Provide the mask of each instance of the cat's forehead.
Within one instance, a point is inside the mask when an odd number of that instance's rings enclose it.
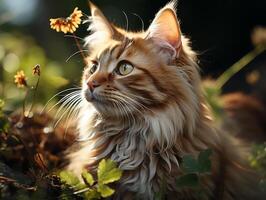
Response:
[[[137,42],[135,39],[125,38],[124,40],[118,41],[112,40],[114,41],[110,41],[104,45],[101,45],[103,46],[97,48],[97,47],[94,48],[89,57],[90,60],[96,60],[97,62],[104,63],[111,59],[112,60],[118,60],[122,58],[126,58],[131,56],[137,52],[138,50],[137,45],[138,47]]]
[[[148,50],[151,49],[151,43],[147,40],[146,40],[141,37],[125,37],[121,40],[109,40],[108,43],[104,44],[97,48],[97,47],[93,48],[92,54],[90,54],[89,59],[92,61],[96,61],[99,65],[100,71],[106,71],[111,72],[116,67],[118,62],[122,60],[126,60],[136,65],[145,66],[152,65],[152,62],[156,60],[155,58],[151,59],[149,55],[152,52]]]
[[[104,60],[107,56],[108,57],[115,59],[119,59],[119,58],[133,43],[133,39],[126,38],[121,41],[113,41],[108,44],[100,50],[98,51],[97,55],[97,59],[100,61]]]

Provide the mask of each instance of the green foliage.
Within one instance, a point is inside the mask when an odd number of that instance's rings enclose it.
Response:
[[[215,118],[216,119],[220,119],[222,112],[222,104],[220,101],[221,89],[217,87],[216,82],[212,81],[204,81],[203,84],[204,91],[204,95],[211,109],[212,113]]]
[[[182,176],[181,176],[177,179],[176,184],[178,188],[188,187],[192,188],[200,186],[199,185],[199,176],[197,174],[193,173],[190,173],[186,174]]]
[[[182,167],[185,173],[206,173],[210,172],[211,168],[211,162],[209,158],[211,155],[212,151],[209,149],[208,149],[201,152],[200,153],[197,159],[195,158],[191,155],[184,156],[182,160]]]
[[[81,175],[83,181],[80,181],[78,177],[76,175],[69,171],[61,171],[59,174],[60,177],[62,182],[66,184],[66,185],[70,187],[65,188],[69,193],[69,189],[73,189],[73,194],[75,194],[79,195],[85,199],[87,200],[104,198],[109,197],[114,194],[115,190],[114,190],[107,185],[107,184],[112,183],[119,180],[120,179],[122,175],[122,171],[118,168],[115,162],[109,159],[107,160],[103,159],[99,164],[97,172],[97,180],[94,179],[93,175],[86,171],[83,171]],[[70,195],[63,195],[64,199],[65,198]]]
[[[3,108],[5,104],[5,103],[1,98],[0,101],[0,134],[3,133],[7,133],[10,125],[9,126],[9,122],[5,114],[4,113]]]
[[[24,94],[21,89],[16,87],[14,83],[14,76],[17,70],[23,70],[28,78],[27,82],[31,85],[36,82],[36,77],[32,76],[32,69],[36,64],[40,64],[41,68],[41,77],[40,84],[38,90],[37,101],[44,104],[52,95],[56,93],[57,89],[69,83],[69,81],[65,77],[66,71],[68,72],[72,70],[73,66],[69,63],[63,63],[61,64],[48,58],[46,54],[42,48],[36,44],[32,38],[17,34],[4,33],[0,33],[0,95],[6,100],[7,98],[6,105],[7,110],[14,110],[20,106],[21,106],[21,102],[24,98]],[[67,66],[68,70],[64,70]]]
[[[251,167],[255,168],[262,176],[263,177],[260,182],[260,187],[264,190],[266,191],[266,143],[262,144],[259,144],[253,145],[252,149],[252,153],[249,159]]]
[[[99,164],[98,171],[97,170],[98,178],[98,183],[101,184],[106,184],[111,183],[120,179],[122,175],[122,171],[118,168],[117,169],[116,163],[109,159],[107,160],[103,159]]]
[[[82,173],[82,177],[84,181],[86,184],[87,185],[92,186],[94,183],[95,182],[93,176],[89,173],[87,171],[83,171]]]
[[[207,149],[200,152],[197,158],[196,158],[191,155],[187,155],[182,158],[181,169],[182,167],[183,174],[177,178],[176,183],[177,188],[181,190],[185,188],[187,188],[194,189],[197,197],[197,199],[206,199],[206,191],[202,188],[201,183],[201,179],[208,175],[211,171],[211,162],[210,157],[212,153],[212,149]]]
[[[198,157],[199,173],[209,173],[211,170],[211,162],[210,157],[212,153],[212,150],[210,149],[206,149],[208,150],[205,150],[201,152],[200,153]]]
[[[82,184],[76,175],[69,171],[62,171],[59,173],[59,177],[60,177],[62,182],[67,184],[68,185],[73,186],[73,188],[78,189],[82,189],[87,185]]]

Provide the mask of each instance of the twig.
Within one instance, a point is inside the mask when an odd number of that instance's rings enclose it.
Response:
[[[33,187],[18,183],[16,180],[8,177],[2,176],[0,176],[0,183],[7,183],[12,184],[17,187],[23,189],[30,191],[36,191],[37,187]]]
[[[73,37],[75,41],[76,45],[78,48],[80,52],[83,59],[83,61],[85,65],[86,67],[87,65],[86,58],[83,52],[83,50],[80,45],[79,41],[77,39],[77,35],[76,37],[75,33],[72,33],[74,37]]]

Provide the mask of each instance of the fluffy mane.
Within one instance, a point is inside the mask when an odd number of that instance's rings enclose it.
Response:
[[[145,90],[138,94],[138,99],[131,98],[132,105],[116,109],[111,106],[101,106],[89,103],[86,98],[83,98],[79,119],[79,145],[78,150],[69,154],[70,162],[68,169],[80,175],[84,168],[95,174],[97,163],[103,158],[110,158],[118,163],[119,167],[123,170],[123,177],[117,186],[115,199],[133,199],[137,196],[142,199],[154,199],[154,195],[165,185],[167,190],[167,198],[195,199],[197,195],[188,189],[183,191],[177,190],[175,183],[176,177],[182,174],[180,163],[183,156],[188,154],[197,155],[201,151],[209,148],[213,150],[212,159],[212,174],[203,179],[202,183],[209,196],[214,198],[220,191],[220,187],[224,188],[221,199],[246,199],[257,196],[253,189],[255,185],[251,178],[253,173],[246,171],[247,165],[243,158],[246,154],[243,150],[240,154],[238,147],[238,143],[228,136],[219,132],[213,127],[213,123],[203,96],[200,84],[200,77],[195,53],[191,50],[188,39],[184,37],[181,33],[175,10],[175,3],[171,2],[159,11],[151,25],[147,31],[138,33],[127,32],[110,24],[97,7],[91,4],[91,15],[89,29],[91,33],[85,40],[91,51],[90,58],[101,55],[103,60],[112,66],[112,62],[107,55],[111,56],[114,51],[117,55],[134,56],[133,63],[137,63],[139,72],[134,75],[135,79],[130,80],[130,75],[127,80],[120,79],[124,85],[136,84],[145,80]],[[87,92],[86,69],[84,73],[82,95]],[[145,68],[141,64],[148,66],[157,65],[161,67]],[[119,114],[123,108],[126,115]],[[139,88],[131,90],[140,92]],[[127,101],[131,101],[129,97],[125,97]],[[143,104],[136,103],[137,100]],[[143,76],[139,77],[140,72]]]

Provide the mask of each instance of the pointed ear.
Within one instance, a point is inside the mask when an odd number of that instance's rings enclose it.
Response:
[[[85,38],[85,45],[93,46],[96,43],[104,43],[105,41],[114,37],[116,32],[115,28],[113,26],[106,18],[100,10],[100,9],[95,6],[94,4],[89,1],[89,5],[91,13],[91,15],[88,21],[90,24],[88,30],[91,32],[89,36]]]
[[[170,48],[172,48],[176,50],[176,54],[180,53],[178,52],[181,46],[181,35],[180,26],[178,20],[176,16],[175,7],[175,1],[172,1],[163,8],[156,14],[155,18],[151,24],[147,31],[147,38],[151,38],[158,42],[159,46],[161,41],[161,45],[166,46],[170,45]]]

